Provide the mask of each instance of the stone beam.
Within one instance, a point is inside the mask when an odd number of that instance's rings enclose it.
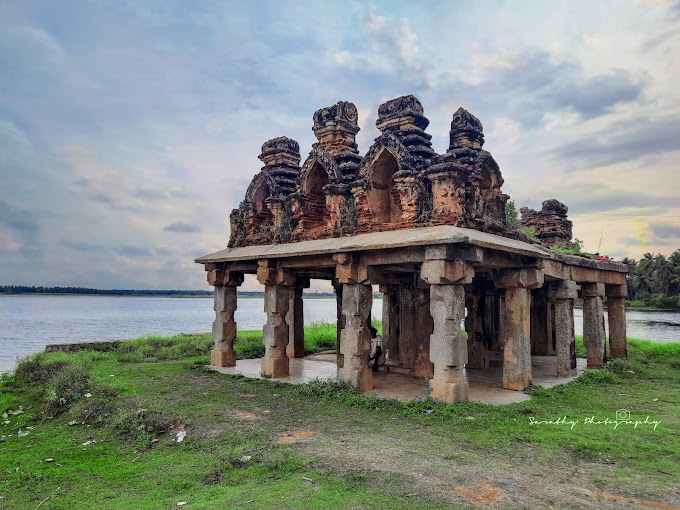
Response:
[[[361,257],[361,263],[368,266],[383,265],[391,265],[409,263],[421,263],[425,258],[424,248],[420,247],[414,247],[412,248],[404,248],[396,250],[377,250],[364,253]]]
[[[597,269],[574,266],[569,266],[571,275],[570,279],[579,283],[600,283],[612,285],[626,285],[626,273],[615,271],[602,271]]]
[[[487,249],[483,251],[483,258],[481,262],[475,264],[476,267],[488,269],[522,269],[522,268],[539,270],[543,268],[544,263],[543,259],[532,258],[516,254],[492,250]]]
[[[459,244],[445,244],[443,245],[436,245],[428,246],[425,251],[425,260],[444,260],[451,261],[458,260],[476,263],[483,261],[483,249],[475,246]]]
[[[336,262],[331,254],[321,255],[301,257],[290,257],[279,259],[279,267],[292,269],[301,268],[305,269],[314,268],[331,268],[335,266]]]
[[[494,283],[497,288],[513,288],[532,289],[542,287],[544,282],[544,275],[542,271],[534,269],[518,269],[516,270],[506,270],[497,272],[494,277]]]

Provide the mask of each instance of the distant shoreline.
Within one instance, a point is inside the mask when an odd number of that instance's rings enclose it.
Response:
[[[207,298],[215,296],[213,290],[178,290],[174,289],[162,290],[126,289],[97,289],[78,287],[47,287],[0,285],[0,296],[6,295],[19,296],[97,296],[120,297],[161,297],[184,298]],[[238,298],[264,298],[264,292],[257,291],[238,291]],[[324,292],[304,293],[306,299],[325,298],[336,298],[333,293]]]

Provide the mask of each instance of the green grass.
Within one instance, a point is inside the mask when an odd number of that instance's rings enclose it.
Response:
[[[340,455],[327,461],[340,437],[361,437],[374,446],[362,451],[360,457],[376,456],[377,465],[392,466],[382,458],[384,446],[395,443],[414,460],[428,457],[486,471],[490,480],[502,482],[509,471],[538,470],[546,487],[569,484],[663,501],[670,498],[680,471],[680,345],[629,339],[629,359],[609,361],[603,370],[589,370],[575,382],[550,388],[531,387],[529,401],[502,407],[476,403],[440,404],[429,399],[405,403],[365,396],[341,384],[316,382],[298,386],[220,375],[205,369],[211,346],[209,335],[182,335],[170,338],[151,337],[67,353],[36,354],[22,361],[13,375],[0,378],[0,413],[22,409],[22,414],[9,414],[2,427],[0,449],[0,509],[33,509],[44,501],[40,509],[83,508],[175,508],[178,501],[188,501],[186,508],[228,508],[241,503],[246,508],[468,508],[454,496],[434,494],[400,476],[363,467]],[[657,429],[584,425],[586,417],[613,418],[617,409],[630,409],[631,416],[661,421]],[[311,352],[335,347],[335,326],[319,324],[306,328],[305,350]],[[276,443],[275,438],[283,431],[298,429],[318,430],[325,438],[302,449]],[[262,332],[240,332],[235,348],[240,358],[256,356]],[[578,421],[578,426],[532,425],[531,420],[553,420],[562,416]],[[435,476],[465,477],[465,470],[446,469]],[[175,441],[177,426],[186,427],[187,437],[181,444]],[[259,418],[252,422],[233,415],[237,411],[251,412]],[[585,474],[575,481],[567,474],[576,469]],[[545,507],[554,501],[547,495],[537,507]],[[579,337],[576,352],[585,354]],[[30,434],[18,438],[19,429]]]

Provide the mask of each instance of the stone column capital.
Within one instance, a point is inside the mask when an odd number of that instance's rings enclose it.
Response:
[[[296,273],[288,269],[278,268],[272,265],[270,261],[264,259],[259,261],[258,260],[257,278],[259,283],[263,285],[292,286],[296,284]]]
[[[377,281],[378,277],[377,270],[360,262],[359,257],[351,253],[338,253],[333,255],[336,265],[336,274],[335,281],[341,284],[360,284],[371,285],[373,281]]]
[[[569,280],[559,280],[555,281],[545,282],[548,289],[548,297],[552,299],[573,299],[577,297],[577,287],[576,282]]]
[[[605,285],[605,295],[609,298],[628,298],[628,290],[627,285],[623,284],[624,285]]]
[[[605,295],[605,285],[601,283],[583,282],[581,285],[581,294],[583,298],[590,297],[601,297]]]
[[[422,263],[421,270],[421,278],[431,285],[452,284],[466,285],[471,283],[475,273],[474,267],[470,263],[460,260],[426,260]]]
[[[207,272],[207,280],[209,285],[214,286],[240,286],[244,280],[244,274],[240,272],[233,272],[228,270],[218,269],[212,269]]]

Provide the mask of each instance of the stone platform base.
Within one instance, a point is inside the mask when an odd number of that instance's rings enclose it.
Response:
[[[529,400],[530,396],[522,392],[502,389],[502,367],[492,367],[488,369],[467,369],[469,385],[469,397],[470,401],[501,405]],[[373,373],[373,388],[365,394],[385,398],[393,398],[403,401],[428,398],[429,386],[426,379],[408,375],[379,371]],[[290,376],[276,379],[282,383],[303,384],[317,379],[324,380],[336,380],[337,372],[335,361],[335,354],[324,353],[290,360]],[[532,356],[533,385],[548,387],[572,381],[574,377],[554,377],[556,356]],[[228,367],[212,367],[216,372],[260,379],[261,359],[250,359],[246,360],[238,360],[236,366]],[[581,374],[586,367],[586,360],[579,358],[577,372]]]

